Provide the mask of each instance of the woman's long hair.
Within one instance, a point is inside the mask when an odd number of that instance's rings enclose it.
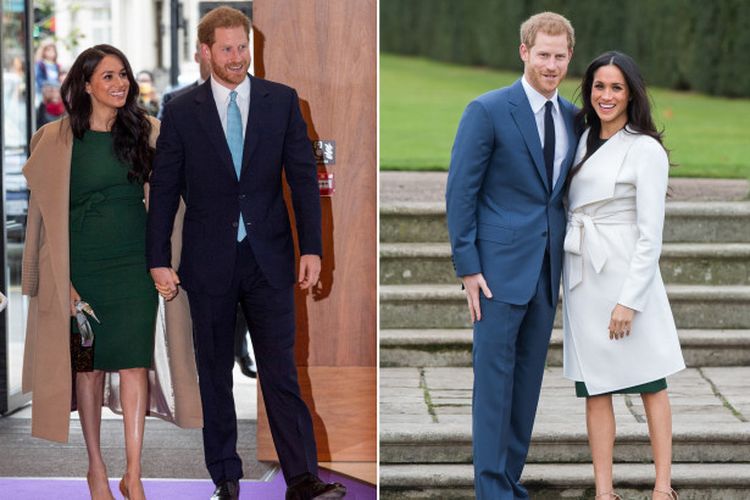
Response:
[[[657,130],[652,118],[649,98],[644,80],[636,63],[629,55],[616,51],[608,51],[595,58],[586,69],[579,92],[582,103],[582,107],[576,117],[576,123],[580,130],[590,127],[586,145],[587,151],[584,157],[571,171],[569,178],[573,177],[591,155],[596,141],[599,137],[601,130],[601,122],[591,102],[591,95],[595,72],[603,66],[614,65],[622,72],[629,91],[629,101],[627,107],[627,125],[634,133],[646,135],[656,139],[664,148],[663,139],[663,133]]]
[[[155,149],[149,145],[149,140],[152,127],[146,113],[138,104],[139,87],[127,58],[121,51],[111,45],[101,44],[85,50],[77,58],[71,67],[61,87],[62,99],[68,115],[73,134],[77,139],[82,139],[86,131],[90,129],[90,119],[92,111],[92,98],[86,91],[86,84],[90,82],[93,73],[103,58],[109,55],[117,57],[123,64],[130,84],[124,106],[118,109],[112,128],[114,154],[121,161],[129,166],[128,180],[143,183],[148,181]]]

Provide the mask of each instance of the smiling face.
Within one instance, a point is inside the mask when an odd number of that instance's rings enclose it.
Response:
[[[567,34],[562,34],[553,36],[539,31],[531,48],[522,43],[519,50],[521,58],[524,63],[524,75],[529,84],[536,90],[547,98],[551,97],[566,75],[572,52],[569,48]]]
[[[602,124],[602,130],[616,131],[624,127],[628,120],[627,110],[630,96],[630,91],[622,71],[616,65],[611,64],[599,67],[594,74],[591,93],[591,104]]]
[[[92,103],[92,109],[96,110],[104,108],[115,110],[124,106],[126,102],[130,85],[127,72],[123,63],[118,57],[111,55],[105,55],[101,60],[94,70],[90,80],[85,84],[86,92],[90,95]]]
[[[228,88],[233,89],[245,79],[250,63],[249,41],[248,34],[242,26],[228,28],[216,28],[214,34],[214,43],[210,47],[206,44],[201,44],[201,50],[210,63],[213,77],[221,84]]]

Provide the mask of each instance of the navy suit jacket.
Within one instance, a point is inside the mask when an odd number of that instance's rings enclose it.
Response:
[[[283,85],[249,76],[251,80],[250,108],[245,137],[241,175],[238,181],[211,89],[210,80],[187,93],[173,98],[165,110],[150,180],[150,197],[147,231],[147,260],[149,268],[170,266],[170,233],[181,195],[186,203],[179,274],[185,290],[214,295],[226,294],[230,286],[235,266],[237,228],[240,210],[246,225],[247,236],[260,269],[272,287],[283,288],[296,282],[293,239],[283,191],[282,172],[290,188],[301,254],[322,254],[321,213],[316,165],[296,92]]]
[[[574,124],[575,106],[559,96],[559,103],[568,135],[569,150],[562,164],[558,181],[552,189],[548,186],[541,142],[534,116],[520,80],[511,86],[486,93],[470,103],[463,114],[453,146],[446,193],[447,221],[457,277],[482,272],[495,300],[519,305],[528,303],[535,293],[546,247],[549,244],[553,304],[557,301],[561,271],[566,215],[562,203],[565,181],[575,153],[577,140]]]

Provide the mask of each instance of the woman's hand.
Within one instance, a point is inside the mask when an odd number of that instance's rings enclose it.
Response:
[[[634,310],[620,304],[617,304],[613,310],[609,326],[609,331],[610,339],[616,340],[630,334],[633,319],[635,312]]]
[[[72,317],[77,313],[75,303],[81,300],[80,296],[74,287],[72,283],[70,283],[70,313]]]

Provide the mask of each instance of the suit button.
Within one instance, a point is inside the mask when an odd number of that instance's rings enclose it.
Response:
[[[238,222],[233,222],[232,225],[233,228],[237,228],[238,226]]]
[[[239,197],[239,199],[244,199],[246,198],[246,194],[240,194]]]
[[[246,225],[247,227],[248,225],[248,227],[252,225],[252,223],[251,222],[247,222]]]
[[[543,237],[546,237],[548,233],[546,232],[548,231],[544,231],[542,234]]]

